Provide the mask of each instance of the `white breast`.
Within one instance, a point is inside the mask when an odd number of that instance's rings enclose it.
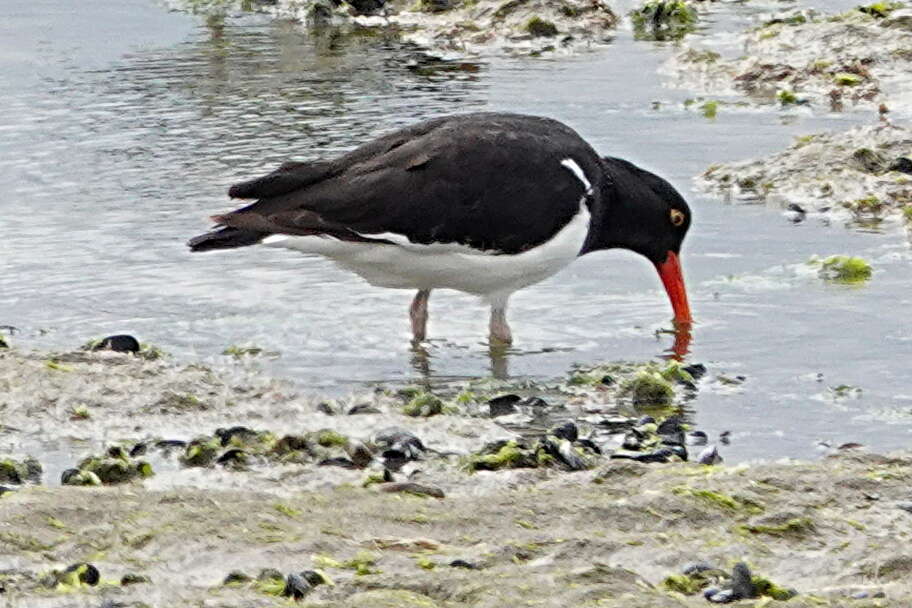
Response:
[[[488,297],[508,293],[543,280],[558,272],[577,257],[588,235],[590,214],[584,198],[580,203],[579,211],[558,233],[541,245],[518,254],[510,255],[479,251],[463,245],[435,243],[428,245],[412,243],[401,234],[372,234],[363,236],[388,240],[395,244],[385,244],[341,241],[327,237],[307,236],[273,235],[264,239],[263,244],[272,247],[280,247],[326,256],[342,267],[356,273],[373,285],[392,288],[421,289],[452,289]]]

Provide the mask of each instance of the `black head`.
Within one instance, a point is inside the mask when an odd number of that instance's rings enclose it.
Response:
[[[605,177],[600,196],[593,209],[592,228],[582,253],[611,248],[629,249],[646,257],[655,265],[671,300],[677,322],[690,323],[691,319],[679,258],[681,247],[691,223],[691,210],[682,196],[665,180],[622,159],[606,157],[602,159]]]
[[[598,229],[592,231],[586,251],[614,248],[625,248],[645,256],[656,265],[665,262],[669,252],[680,254],[682,243],[691,223],[691,211],[685,200],[667,181],[624,160],[605,156],[603,160],[606,179],[604,183],[602,197],[604,215],[598,225]]]

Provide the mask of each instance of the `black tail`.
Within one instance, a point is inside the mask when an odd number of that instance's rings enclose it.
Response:
[[[187,244],[193,252],[199,252],[220,249],[227,249],[247,246],[259,243],[268,233],[229,227],[224,227],[195,237],[189,240]]]

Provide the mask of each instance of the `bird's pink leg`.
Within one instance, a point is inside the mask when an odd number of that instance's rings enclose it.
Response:
[[[489,327],[490,329],[490,339],[491,343],[508,344],[512,344],[512,334],[506,316],[507,298],[492,301],[491,315]]]
[[[428,313],[428,302],[431,290],[426,289],[418,291],[410,306],[410,315],[413,337],[413,341],[417,343],[425,340],[427,327]]]

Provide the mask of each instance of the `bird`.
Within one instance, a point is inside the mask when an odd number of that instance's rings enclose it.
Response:
[[[645,256],[655,266],[673,309],[675,327],[688,333],[683,347],[676,343],[675,352],[687,346],[692,319],[680,259],[681,246],[691,224],[691,208],[668,181],[621,158],[599,155],[575,130],[556,119],[504,112],[476,112],[437,117],[387,133],[337,158],[285,163],[264,176],[230,186],[230,198],[255,200],[246,206],[210,217],[216,226],[187,242],[192,251],[199,252],[260,245],[322,255],[376,286],[416,291],[409,309],[413,343],[427,340],[428,301],[432,290],[450,289],[480,296],[490,304],[489,344],[510,345],[514,339],[505,313],[512,293],[552,276],[579,257],[600,250],[623,248]]]

